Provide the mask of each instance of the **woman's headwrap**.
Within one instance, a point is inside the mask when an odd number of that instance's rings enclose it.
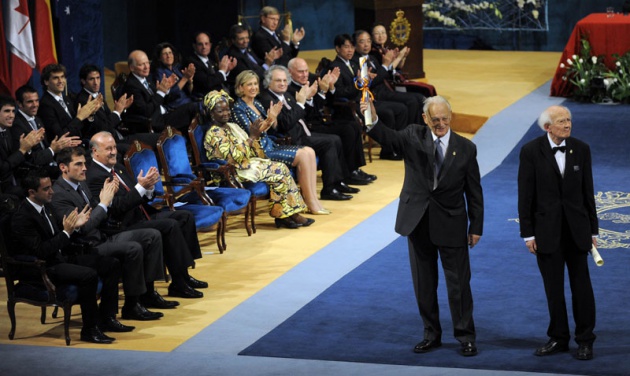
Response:
[[[233,103],[233,99],[229,95],[228,93],[223,90],[218,91],[212,91],[206,94],[203,100],[203,105],[206,110],[208,114],[213,110],[217,103],[224,101],[229,104]]]

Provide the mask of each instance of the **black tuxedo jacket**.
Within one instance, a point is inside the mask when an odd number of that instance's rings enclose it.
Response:
[[[149,214],[155,213],[156,209],[147,204],[147,199],[139,194],[137,190],[134,188],[137,183],[136,179],[128,174],[124,166],[120,164],[116,164],[114,168],[117,173],[130,190],[128,192],[121,184],[108,210],[108,215],[111,220],[119,222],[121,226],[120,231],[124,230],[129,226],[137,222],[146,220],[146,217],[139,207],[141,204]],[[89,189],[93,196],[98,196],[104,184],[105,180],[112,176],[110,171],[106,170],[95,162],[92,162],[86,171],[87,177],[86,181]]]
[[[24,200],[17,209],[12,218],[12,230],[19,253],[31,255],[46,261],[48,267],[60,263],[67,262],[60,251],[70,244],[70,239],[66,234],[62,232],[58,224],[61,223],[55,215],[53,210],[50,205],[45,205],[46,211],[55,231],[52,234],[48,222],[35,209],[28,201]]]
[[[598,222],[595,204],[590,149],[588,145],[574,138],[566,138],[566,160],[564,177],[560,172],[546,134],[531,141],[521,148],[518,178],[518,203],[521,237],[525,238],[535,236],[539,253],[555,253],[560,247],[560,236],[563,219],[568,223],[573,239],[580,250],[585,252],[591,249],[593,235],[598,235]]]
[[[46,130],[47,138],[49,142],[53,140],[55,136],[61,137],[65,133],[70,132],[70,136],[81,136],[82,122],[76,116],[77,107],[74,101],[70,97],[63,95],[64,102],[68,108],[70,115],[66,112],[59,102],[49,93],[45,91],[40,101],[40,105],[38,111],[38,115],[41,119]]]
[[[229,79],[230,83],[234,85],[234,81],[238,74],[245,70],[251,70],[255,72],[259,77],[259,82],[263,82],[265,73],[265,69],[263,67],[264,61],[257,57],[255,53],[249,48],[247,50],[256,62],[252,61],[248,56],[233,45],[228,49],[227,55],[233,57],[237,60],[237,64],[235,68],[230,72]]]
[[[274,36],[260,27],[252,36],[251,47],[258,58],[264,60],[265,54],[275,47],[281,48],[283,50],[283,54],[280,58],[276,60],[274,64],[282,65],[286,67],[288,64],[289,60],[298,55],[298,48],[292,43],[288,44],[281,41],[281,36],[276,33],[278,39],[274,38]]]
[[[13,186],[14,171],[25,161],[25,155],[20,152],[17,148],[14,148],[10,132],[11,131],[7,130],[0,134],[0,190],[4,191],[4,193],[10,193],[10,189],[8,189]],[[6,145],[4,140],[2,140],[2,137],[6,138]]]
[[[191,62],[195,67],[195,74],[193,78],[193,86],[192,95],[196,98],[203,98],[209,91],[224,89],[223,84],[226,80],[223,75],[210,59],[209,61],[212,66],[209,67],[201,61],[201,60],[197,55],[193,54],[187,58],[184,67],[187,67]]]
[[[52,151],[49,147],[50,143],[45,139],[35,146],[24,156],[26,162],[34,165],[43,167],[47,166],[51,167],[51,172],[58,172],[55,163],[54,165],[55,158]],[[33,129],[24,116],[18,111],[15,118],[13,125],[10,130],[12,136],[13,150],[19,150],[20,137],[21,135],[30,133]],[[36,115],[35,120],[38,129],[43,128],[43,123]]]
[[[480,175],[476,157],[476,147],[471,141],[451,131],[449,143],[438,179],[437,185],[434,190],[434,167],[435,157],[432,133],[429,127],[413,124],[400,131],[395,131],[379,122],[369,131],[369,135],[382,145],[387,146],[404,157],[405,169],[405,176],[400,198],[395,230],[402,235],[407,236],[416,228],[425,213],[429,214],[429,225],[431,241],[438,246],[453,247],[466,247],[468,234],[482,235],[484,210],[482,188],[480,182]]]
[[[148,80],[149,86],[152,92],[149,92],[146,88],[135,75],[130,74],[122,88],[122,93],[127,94],[127,96],[133,95],[134,100],[131,106],[127,109],[123,115],[123,119],[130,116],[137,116],[146,118],[157,119],[161,114],[161,110],[160,106],[164,104],[165,99],[160,95],[157,92],[155,85]]]
[[[354,60],[350,60],[350,64],[354,72],[353,73],[338,55],[331,63],[328,68],[329,71],[337,66],[340,70],[340,76],[335,85],[336,90],[335,95],[340,98],[345,98],[349,100],[358,102],[361,98],[361,91],[355,88],[354,79],[359,69],[358,63]]]
[[[322,125],[324,124],[322,112],[327,105],[332,107],[334,100],[334,95],[329,92],[323,96],[318,93],[313,97],[311,103],[307,102],[305,104],[305,120],[308,125]],[[295,97],[296,93],[300,90],[302,86],[292,81],[287,90],[290,93]],[[313,83],[316,79],[316,75],[309,74],[309,83]]]
[[[106,131],[112,133],[113,137],[118,140],[116,128],[121,122],[121,118],[110,110],[106,102],[104,101],[103,105],[94,115],[93,120],[87,119],[84,120],[81,135],[83,139],[90,139],[95,134],[102,131]],[[77,95],[76,99],[77,103],[83,106],[88,102],[90,95],[86,90],[82,89]]]
[[[302,126],[299,122],[300,119],[304,120],[307,112],[300,106],[297,103],[294,97],[290,92],[284,93],[284,98],[291,108],[290,110],[285,107],[283,107],[277,118],[277,131],[290,136],[293,144],[298,145],[302,145],[307,136]],[[278,97],[267,89],[260,94],[260,101],[264,108],[269,108],[271,102],[276,103],[278,102]]]

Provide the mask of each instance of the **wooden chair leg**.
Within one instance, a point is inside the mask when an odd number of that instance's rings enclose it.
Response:
[[[72,307],[70,303],[64,303],[63,307],[64,315],[64,327],[65,341],[67,346],[69,346],[71,341],[69,331],[71,312]]]
[[[46,316],[46,308],[47,307],[43,306],[41,308],[41,314],[40,321],[42,325],[45,324]],[[55,318],[56,318],[56,311],[57,307],[54,308],[52,317]]]
[[[255,235],[256,232],[256,229],[255,218],[257,210],[257,198],[254,196],[252,196],[251,199],[251,225],[252,231]]]
[[[227,215],[224,211],[222,221],[221,238],[221,242],[222,246],[220,252],[223,253],[227,248],[226,242],[225,239],[225,234],[227,226]]]
[[[11,300],[10,299],[7,303],[7,309],[9,316],[11,324],[11,328],[8,336],[11,341],[12,339],[13,341],[16,328],[15,306],[15,302]]]

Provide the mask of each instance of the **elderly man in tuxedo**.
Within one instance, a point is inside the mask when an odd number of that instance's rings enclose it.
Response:
[[[550,318],[547,334],[550,341],[535,351],[535,355],[542,356],[569,351],[570,333],[564,291],[565,264],[567,269],[572,293],[572,303],[575,326],[575,340],[578,344],[577,359],[590,360],[593,356],[594,329],[596,316],[594,295],[591,283],[587,259],[589,250],[597,244],[598,224],[594,195],[590,148],[586,143],[571,137],[572,121],[570,110],[563,106],[551,106],[539,116],[538,125],[545,131],[545,135],[531,141],[521,148],[518,177],[518,202],[520,233],[529,252],[535,255],[544,284]]]
[[[471,274],[468,247],[473,248],[482,236],[484,210],[479,168],[476,158],[476,147],[471,141],[451,131],[450,124],[452,113],[450,104],[443,97],[435,96],[426,99],[423,109],[423,117],[428,126],[413,124],[400,131],[395,131],[381,124],[371,102],[361,102],[362,111],[370,107],[374,121],[372,126],[368,126],[371,137],[403,156],[405,167],[405,179],[401,193],[395,228],[398,233],[408,238],[411,269],[418,306],[424,325],[424,340],[415,346],[414,353],[425,353],[441,346],[442,329],[440,324],[437,292],[438,282],[438,255],[441,260],[446,282],[448,297],[455,337],[461,344],[460,354],[464,356],[477,355],[476,334],[473,318],[473,300],[470,285]]]

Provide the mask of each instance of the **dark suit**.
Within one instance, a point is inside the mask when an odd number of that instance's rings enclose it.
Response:
[[[122,120],[120,116],[110,110],[105,100],[102,107],[94,114],[92,120],[89,119],[83,120],[82,139],[91,139],[93,135],[99,132],[104,131],[110,132],[116,141],[121,156],[125,154],[133,140],[138,140],[156,149],[157,141],[159,138],[159,133],[135,133],[131,135],[125,136],[119,133],[117,129]],[[83,88],[77,95],[76,99],[77,103],[83,106],[87,103],[91,94]]]
[[[274,62],[274,64],[281,65],[286,67],[290,59],[295,58],[298,54],[298,47],[291,43],[288,44],[282,41],[280,36],[275,32],[276,37],[261,27],[252,34],[251,47],[252,49],[259,59],[264,60],[265,54],[275,48],[279,48],[283,50],[282,56]]]
[[[96,296],[98,277],[102,280],[101,300],[100,311],[101,318],[113,317],[117,314],[118,292],[118,281],[120,274],[120,266],[117,260],[113,258],[94,255],[75,256],[70,264],[64,251],[70,244],[70,239],[58,226],[59,220],[53,213],[52,207],[45,205],[49,220],[53,227],[52,232],[48,222],[35,209],[28,201],[24,200],[18,208],[12,219],[12,229],[18,249],[23,253],[35,256],[39,259],[46,261],[47,273],[54,284],[61,285],[78,285],[78,302],[81,306],[81,311],[84,328],[92,328],[98,323],[99,309],[97,305]]]
[[[313,148],[316,154],[319,158],[319,166],[322,171],[323,192],[333,188],[349,174],[344,160],[343,149],[341,140],[338,136],[331,134],[317,133],[313,132],[309,137],[298,120],[305,118],[305,109],[299,106],[292,94],[287,92],[283,95],[291,110],[284,106],[277,118],[277,130],[283,134],[291,136],[292,143],[296,145],[304,145]],[[271,102],[277,103],[278,97],[268,89],[260,94],[260,101],[264,108],[269,108]]]
[[[0,190],[2,193],[15,195],[21,198],[25,197],[25,194],[19,184],[18,168],[23,165],[26,160],[25,154],[22,153],[18,148],[14,147],[10,130],[8,129],[0,129]]]
[[[235,79],[243,70],[253,70],[259,77],[259,82],[263,83],[265,72],[265,67],[263,69],[264,61],[257,57],[255,53],[249,48],[243,52],[235,46],[233,44],[228,50],[227,55],[237,59],[237,64],[233,70],[230,73],[228,80],[233,87],[234,85]]]
[[[209,60],[210,67],[202,62],[200,58],[195,54],[189,56],[183,66],[186,67],[191,63],[195,66],[195,74],[193,78],[193,88],[191,93],[194,98],[202,100],[207,93],[211,91],[224,89],[224,84],[227,80],[217,68],[211,60]]]
[[[81,136],[83,124],[81,120],[77,118],[76,103],[69,97],[63,94],[63,99],[67,107],[70,114],[67,113],[59,102],[46,90],[40,100],[40,105],[38,111],[38,115],[41,119],[45,127],[48,141],[52,141],[56,136],[60,137],[69,131],[70,136]]]
[[[194,265],[194,259],[202,257],[193,216],[190,212],[184,210],[170,211],[158,211],[146,203],[146,198],[141,196],[135,188],[136,180],[128,174],[122,165],[116,164],[115,169],[116,173],[122,180],[121,185],[114,198],[108,210],[109,223],[119,227],[118,231],[148,228],[158,229],[162,235],[163,251],[165,262],[175,282],[181,277],[187,276],[187,267]],[[112,176],[111,172],[106,170],[93,160],[87,171],[87,184],[93,195],[98,195],[106,179]],[[140,206],[151,216],[149,221]],[[131,190],[127,191],[122,185],[123,181]]]
[[[131,231],[125,231],[109,236],[105,235],[98,229],[104,221],[107,221],[107,213],[92,197],[90,190],[85,182],[79,182],[82,190],[86,196],[92,210],[89,221],[78,232],[71,235],[90,241],[101,255],[114,257],[118,259],[122,267],[123,287],[127,296],[139,296],[146,292],[146,282],[152,282],[163,277],[162,272],[162,240],[159,231],[152,229],[139,229]],[[80,210],[86,205],[85,198],[64,179],[60,178],[53,185],[54,194],[51,205],[57,217],[62,217],[76,208]]]
[[[521,237],[526,238],[535,237],[537,248],[537,261],[544,283],[550,315],[548,334],[550,338],[564,344],[568,343],[570,336],[564,293],[564,267],[566,263],[572,292],[573,314],[576,325],[575,340],[580,344],[591,344],[595,338],[593,331],[595,324],[595,305],[587,261],[587,256],[592,244],[592,236],[598,234],[598,222],[595,205],[590,150],[588,145],[574,138],[566,138],[565,167],[564,176],[561,174],[547,135],[528,142],[521,150],[518,180],[518,202]]]
[[[168,125],[183,131],[183,134],[187,134],[187,129],[190,123],[199,112],[199,104],[193,102],[180,106],[169,112],[162,113],[161,108],[165,103],[164,97],[158,94],[155,85],[148,80],[150,92],[134,74],[130,74],[124,84],[121,92],[128,96],[133,95],[134,99],[132,104],[123,115],[124,122],[131,117],[139,117],[151,119],[151,124],[155,130],[161,131]]]
[[[355,122],[341,119],[336,119],[332,122],[325,122],[322,114],[325,106],[331,104],[334,100],[334,94],[328,92],[324,97],[318,93],[309,101],[305,103],[305,115],[304,119],[310,130],[317,133],[332,134],[339,136],[341,140],[346,164],[348,171],[354,171],[366,164],[363,149],[362,130]],[[294,95],[301,89],[302,85],[292,81],[288,88],[288,92]],[[317,78],[313,75],[308,80],[313,83]]]
[[[455,337],[461,342],[475,342],[472,295],[469,282],[471,277],[467,239],[469,234],[482,235],[483,225],[483,198],[478,165],[476,159],[476,147],[472,142],[452,132],[440,173],[435,182],[435,152],[431,128],[414,123],[402,131],[394,131],[382,125],[380,119],[369,134],[382,145],[390,147],[405,158],[405,179],[401,193],[395,228],[397,233],[408,237],[410,260],[418,306],[424,323],[424,338],[431,340],[441,339],[442,330],[439,319],[437,297],[438,274],[437,263],[439,253],[444,270]]]
[[[336,90],[335,94],[336,98],[343,98],[357,103],[357,108],[361,97],[361,92],[355,86],[354,79],[360,68],[357,62],[353,60],[349,61],[353,71],[352,72],[341,58],[337,56],[328,67],[328,71],[336,67],[340,68],[340,76],[335,86]],[[404,105],[400,103],[383,100],[375,96],[375,100],[374,104],[380,121],[387,126],[393,129],[400,130],[405,128],[408,124],[408,114],[407,109]],[[389,154],[391,153],[387,146],[382,145],[382,153]]]

